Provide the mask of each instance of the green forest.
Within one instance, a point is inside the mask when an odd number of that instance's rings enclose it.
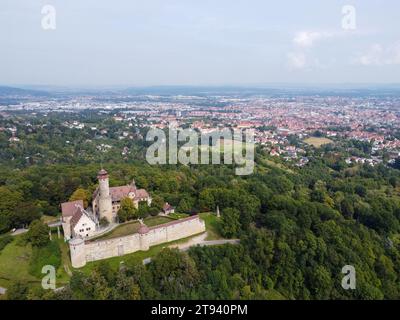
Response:
[[[75,270],[65,288],[56,292],[29,287],[26,283],[12,283],[8,295],[15,299],[39,298],[44,299],[396,299],[400,298],[400,171],[383,165],[373,167],[365,165],[343,166],[328,153],[314,158],[305,168],[289,168],[276,164],[261,150],[257,150],[255,171],[253,175],[238,177],[231,166],[151,166],[140,160],[127,163],[111,162],[104,164],[111,176],[110,185],[124,185],[135,179],[137,185],[148,190],[153,195],[176,206],[178,212],[190,214],[214,211],[218,205],[221,212],[220,233],[227,238],[240,237],[240,244],[209,247],[193,247],[188,252],[166,249],[157,254],[149,265],[129,263],[118,269],[112,268],[107,260],[98,265],[88,274]],[[4,234],[11,228],[30,224],[44,215],[58,215],[60,203],[68,200],[77,189],[85,189],[89,198],[96,185],[96,174],[100,165],[89,164],[77,165],[56,164],[52,165],[35,165],[12,169],[2,166],[0,170],[0,231]],[[352,265],[356,268],[357,286],[355,290],[344,290],[341,285],[342,269],[344,265]],[[1,237],[2,249],[11,241],[7,235]],[[35,246],[40,248],[40,242],[30,234],[25,241],[36,241]]]

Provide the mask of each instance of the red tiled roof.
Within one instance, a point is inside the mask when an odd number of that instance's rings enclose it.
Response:
[[[72,218],[71,219],[70,224],[71,222],[71,227],[74,228],[77,223],[78,223],[81,218],[83,214],[81,209],[79,208],[77,208]]]
[[[135,198],[148,198],[149,196],[149,195],[145,189],[137,189],[135,193]]]
[[[83,209],[84,203],[83,205],[83,200],[75,200],[77,201],[72,201],[63,203],[61,204],[62,214],[63,217],[69,217],[74,215],[76,211],[77,207],[77,206],[81,206]]]
[[[129,186],[112,187],[110,188],[110,192],[112,199],[112,201],[120,201],[124,198],[127,197],[130,192],[134,192],[135,194],[135,187],[128,185]]]
[[[145,189],[136,189],[136,187],[132,185],[128,185],[126,186],[110,187],[110,192],[112,199],[112,201],[121,201],[123,198],[128,197],[129,193],[133,192],[135,196],[133,197],[138,198],[147,198],[150,196],[149,195]],[[93,200],[98,194],[98,187],[93,194]]]

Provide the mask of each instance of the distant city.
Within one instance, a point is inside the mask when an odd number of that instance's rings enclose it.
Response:
[[[351,152],[353,146],[348,146],[349,155],[345,161],[349,164],[353,162],[374,165],[382,162],[393,163],[400,154],[400,92],[394,87],[379,87],[375,89],[327,88],[297,88],[279,89],[273,88],[197,87],[155,87],[134,89],[95,91],[41,91],[3,87],[0,96],[0,114],[4,120],[15,115],[27,113],[41,118],[53,114],[70,114],[68,118],[61,125],[70,129],[87,130],[96,136],[106,138],[109,134],[109,129],[101,125],[93,125],[92,121],[86,122],[77,114],[90,111],[100,116],[111,118],[120,124],[116,139],[122,141],[126,139],[143,139],[139,129],[148,128],[189,127],[206,134],[224,127],[243,129],[250,128],[255,129],[255,141],[272,155],[301,166],[305,165],[309,160],[304,145],[322,146],[333,142],[352,140],[368,143],[371,147],[366,154],[361,155]],[[37,130],[30,120],[13,120],[13,124],[0,126],[0,131],[8,132],[10,144],[21,142],[20,129],[28,126],[28,132]],[[105,142],[96,146],[98,150],[107,150],[113,147]],[[121,151],[123,156],[129,153],[128,147],[124,146]]]

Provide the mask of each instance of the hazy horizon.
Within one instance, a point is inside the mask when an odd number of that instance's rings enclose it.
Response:
[[[272,89],[291,89],[295,88],[304,89],[363,89],[386,88],[393,88],[400,89],[400,83],[292,83],[288,82],[286,83],[270,83],[248,84],[197,84],[164,84],[160,85],[156,84],[142,85],[117,84],[89,85],[83,84],[67,85],[36,84],[10,84],[0,83],[0,87],[5,87],[27,89],[35,89],[39,90],[40,88],[57,89],[95,89],[100,90],[113,89],[120,90],[124,89],[159,88],[227,88]]]

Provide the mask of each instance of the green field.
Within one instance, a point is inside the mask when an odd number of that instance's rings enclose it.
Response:
[[[224,141],[223,139],[218,139],[218,141],[216,141],[216,144],[211,146],[207,145],[201,145],[201,143],[198,147],[198,151],[199,153],[208,151],[209,152],[219,154],[224,152],[225,145],[229,150],[229,153],[233,152],[235,154],[239,154],[243,153],[246,148],[246,143],[245,143],[241,141],[234,140],[230,140],[228,139]],[[181,149],[182,150],[187,152],[192,151],[193,147],[189,146],[182,146]],[[247,145],[249,146],[251,142],[248,142]],[[218,145],[219,142],[219,147]]]
[[[65,239],[59,239],[55,240],[58,242],[60,248],[61,254],[61,265],[59,269],[57,271],[57,277],[58,285],[56,286],[65,284],[69,282],[70,275],[72,271],[72,267],[70,257],[68,242],[67,244],[64,240]]]
[[[224,238],[220,236],[219,229],[219,223],[220,223],[219,219],[214,213],[208,212],[210,213],[201,213],[199,214],[201,218],[205,221],[207,233],[208,235],[206,239],[207,240],[215,240],[222,239]]]
[[[267,159],[263,159],[259,162],[262,164],[269,170],[269,168],[275,168],[286,171],[287,172],[293,174],[295,174],[296,173],[292,170],[284,166],[283,164],[275,162],[271,160]]]
[[[139,232],[137,231],[140,227],[140,223],[137,221],[132,221],[120,225],[108,233],[98,237],[91,240],[94,241],[103,240],[126,236]],[[159,217],[149,217],[144,219],[144,223],[149,227],[167,223],[176,220],[171,218],[158,216]]]
[[[151,217],[144,219],[144,223],[149,227],[155,226],[158,225],[167,223],[175,220],[168,217],[160,216],[156,216],[158,217]]]
[[[173,219],[180,219],[189,217],[189,215],[184,213],[172,213],[167,216]]]
[[[32,281],[36,281],[37,279],[29,274],[29,261],[32,254],[32,249],[30,245],[24,246],[18,246],[16,240],[7,245],[0,253],[0,285],[6,287],[10,281],[19,280],[26,282]]]
[[[90,241],[96,241],[105,240],[128,235],[136,233],[140,227],[140,223],[136,221],[132,221],[134,222],[129,222],[124,224],[117,227],[113,230],[103,235],[93,239]]]
[[[327,138],[321,137],[312,137],[305,139],[304,142],[317,148],[322,147],[320,146],[326,145],[332,143],[333,143],[333,141]]]
[[[235,154],[242,154],[242,153],[246,148],[246,144],[241,141],[233,140],[227,140],[219,139],[217,143],[219,143],[219,148],[217,145],[209,146],[199,145],[199,150],[200,152],[204,151],[208,151],[207,150],[212,153],[224,153],[225,147],[226,146],[229,150],[229,151],[234,153]]]
[[[18,239],[22,236],[16,236],[14,241],[8,244],[0,253],[0,286],[7,287],[13,281],[21,281],[38,285],[41,283],[41,279],[34,276],[29,273],[32,254],[32,247],[29,245],[18,245]],[[64,268],[64,263],[69,263],[69,255],[67,246],[62,239],[58,239],[52,238],[59,244],[62,254],[62,263],[57,272],[57,286],[61,286],[69,281],[69,277]]]

